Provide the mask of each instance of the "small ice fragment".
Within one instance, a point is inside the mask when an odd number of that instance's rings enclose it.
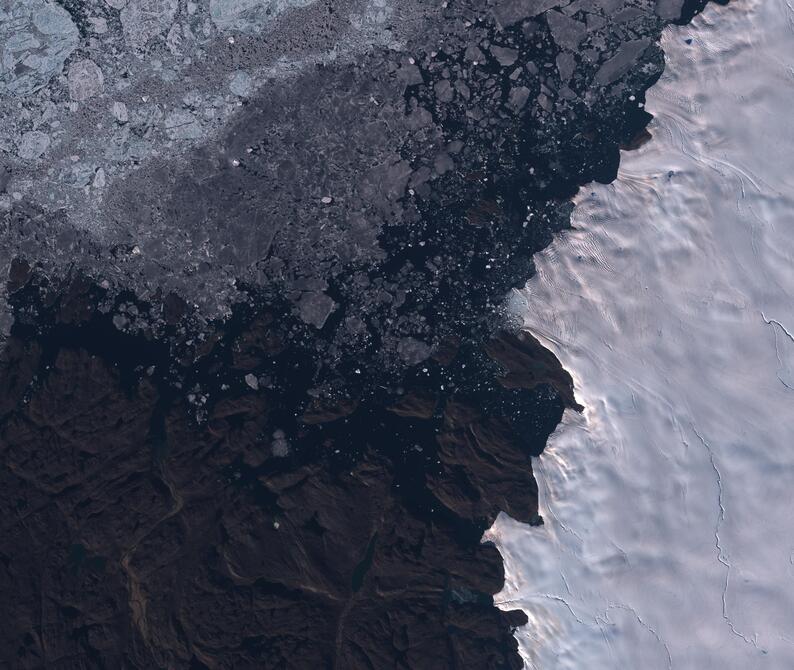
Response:
[[[92,30],[95,34],[105,34],[108,30],[108,25],[106,19],[99,17],[91,17],[88,19],[91,24]]]
[[[128,111],[125,103],[121,102],[115,101],[112,106],[112,113],[114,117],[118,123],[123,124],[127,123],[129,118]]]
[[[249,97],[253,90],[253,81],[250,75],[245,70],[239,70],[234,72],[230,80],[229,88],[232,93],[240,97]]]
[[[48,148],[50,144],[50,139],[48,135],[40,131],[29,131],[24,133],[17,147],[17,153],[19,157],[25,160],[33,160],[39,158]]]
[[[104,188],[106,184],[106,175],[104,169],[100,167],[96,171],[93,182],[93,187],[99,189]]]
[[[98,66],[91,59],[84,59],[75,62],[70,66],[68,74],[68,85],[70,96],[75,102],[81,102],[90,98],[96,95],[102,91],[104,86],[104,80],[102,72]]]

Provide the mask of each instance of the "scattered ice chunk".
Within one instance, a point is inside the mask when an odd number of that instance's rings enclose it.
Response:
[[[246,384],[253,390],[259,390],[259,385],[257,377],[254,374],[250,373],[245,375],[244,379]]]
[[[437,156],[434,162],[434,169],[437,174],[442,175],[451,170],[454,169],[454,162],[448,152],[442,151]]]
[[[568,17],[561,13],[556,11],[550,11],[545,15],[555,43],[559,46],[573,51],[577,49],[579,45],[586,35],[587,31],[585,24]]]
[[[530,90],[524,86],[519,86],[511,89],[508,100],[508,104],[511,109],[516,112],[520,111],[525,106],[530,94]]]
[[[476,63],[480,63],[484,61],[485,57],[481,50],[475,45],[471,43],[465,51],[464,57],[468,60]]]
[[[65,61],[77,46],[79,37],[78,31],[67,11],[54,3],[36,0],[5,0],[0,6],[0,94],[28,95],[47,85],[52,77],[60,73]]]
[[[48,100],[42,105],[41,114],[39,121],[40,124],[51,123],[55,120],[57,120],[58,112],[57,106],[50,100]]]
[[[561,81],[565,82],[569,81],[575,70],[576,63],[573,54],[566,52],[560,52],[556,58],[556,63],[558,71],[560,75]]]
[[[150,41],[159,34],[163,32],[173,23],[178,7],[178,0],[131,0],[121,12],[121,20],[126,42],[134,48],[141,49]]]
[[[183,104],[187,107],[196,110],[203,106],[204,102],[201,91],[197,89],[192,89],[185,94],[182,99]]]
[[[234,94],[241,97],[249,97],[253,90],[253,81],[250,75],[245,70],[239,70],[234,72],[230,80],[229,87],[230,91]]]
[[[397,351],[401,358],[409,365],[415,365],[425,360],[430,356],[431,350],[430,346],[423,342],[413,337],[405,337],[397,344]]]
[[[490,52],[500,65],[505,67],[515,64],[519,54],[518,50],[494,45],[490,47]]]
[[[210,0],[210,16],[216,27],[220,30],[237,30],[242,32],[255,33],[260,31],[271,23],[281,14],[291,9],[308,6],[317,0]]]
[[[617,53],[603,64],[597,72],[595,76],[595,82],[600,85],[606,85],[614,81],[627,72],[640,55],[647,49],[650,44],[650,40],[646,38],[641,39],[628,42],[621,46]]]
[[[324,293],[317,291],[310,291],[302,294],[298,304],[299,317],[306,323],[313,326],[319,330],[323,327],[328,317],[335,310],[337,306],[333,299],[328,296]]]
[[[72,157],[73,163],[67,183],[76,188],[81,189],[91,184],[95,175],[95,167],[87,163],[74,161],[74,157]]]
[[[273,432],[273,440],[271,444],[271,450],[273,455],[277,457],[286,457],[291,451],[290,445],[283,430],[277,430]]]
[[[91,59],[83,59],[75,62],[70,65],[68,75],[68,84],[70,96],[75,102],[81,102],[90,98],[96,95],[102,91],[104,86],[104,80],[102,72],[98,66]]]
[[[169,138],[177,140],[192,139],[197,139],[202,136],[202,130],[200,122],[190,112],[183,110],[175,110],[168,115],[164,122],[166,132]]]
[[[185,36],[185,34],[180,24],[176,23],[171,26],[166,37],[166,46],[173,55],[181,55],[181,49]]]
[[[114,101],[112,107],[112,113],[114,117],[120,124],[124,124],[128,122],[129,118],[128,111],[125,103],[117,101]]]
[[[569,4],[569,0],[503,0],[495,5],[492,11],[495,18],[500,28],[506,28],[526,18],[531,18],[540,14],[556,6],[564,6]]]
[[[108,29],[108,25],[106,19],[99,17],[90,17],[89,21],[92,27],[92,31],[96,34],[103,34],[107,33]]]
[[[454,91],[448,79],[440,79],[434,86],[434,90],[436,98],[439,102],[451,102],[454,98]]]
[[[676,20],[681,17],[684,1],[685,0],[656,0],[655,11],[659,17],[665,20]]]
[[[50,138],[45,132],[35,131],[29,131],[23,134],[17,148],[17,153],[20,158],[27,160],[33,160],[39,158],[48,148],[50,144]]]
[[[103,168],[99,167],[96,171],[93,182],[93,187],[99,189],[105,188],[106,182],[106,174]]]
[[[414,64],[409,62],[409,64],[404,64],[398,72],[398,76],[406,86],[410,86],[423,83],[423,79],[420,68]]]

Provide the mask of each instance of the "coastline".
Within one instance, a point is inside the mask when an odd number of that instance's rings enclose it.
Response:
[[[505,557],[508,580],[501,599],[512,608],[522,604],[537,629],[527,629],[522,644],[527,667],[580,667],[660,667],[787,667],[791,659],[784,626],[787,595],[778,591],[788,578],[784,482],[790,467],[784,452],[790,355],[785,327],[790,279],[786,266],[791,241],[783,231],[790,190],[784,136],[776,137],[786,103],[785,66],[793,58],[785,37],[786,6],[753,4],[706,11],[690,30],[669,29],[663,40],[670,63],[658,85],[647,93],[654,139],[623,159],[617,182],[583,191],[574,214],[574,227],[537,258],[538,273],[522,296],[527,327],[547,344],[573,376],[577,397],[587,408],[583,417],[568,414],[536,465],[545,526],[525,531],[502,516],[492,531]]]

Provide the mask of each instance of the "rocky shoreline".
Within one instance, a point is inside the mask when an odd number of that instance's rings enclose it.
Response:
[[[216,135],[186,139],[179,159],[113,166],[124,177],[96,202],[106,229],[82,227],[80,205],[50,211],[34,198],[8,199],[2,235],[9,263],[8,310],[11,319],[0,363],[6,384],[0,399],[4,523],[0,567],[5,573],[4,611],[13,613],[0,641],[0,658],[16,667],[335,668],[521,668],[513,632],[527,617],[493,606],[504,576],[496,547],[480,540],[501,510],[526,523],[541,523],[531,465],[567,407],[577,409],[570,376],[535,339],[512,328],[503,311],[504,296],[533,274],[532,256],[569,224],[570,198],[583,183],[614,179],[621,149],[644,139],[643,95],[664,67],[656,41],[666,22],[685,19],[705,3],[512,0],[483,9],[450,2],[398,49],[370,49],[341,64],[323,62],[249,97]],[[19,142],[4,190],[27,178],[32,149]],[[137,51],[159,43],[157,34],[128,37]]]

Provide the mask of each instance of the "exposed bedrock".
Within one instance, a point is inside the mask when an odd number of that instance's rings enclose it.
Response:
[[[527,618],[492,605],[503,580],[501,557],[481,536],[501,510],[526,523],[541,524],[530,458],[540,453],[566,407],[578,410],[570,377],[536,339],[514,331],[502,315],[505,296],[533,273],[532,255],[569,224],[570,198],[582,184],[615,178],[620,149],[645,140],[644,90],[660,75],[664,60],[656,42],[666,22],[684,20],[698,8],[690,2],[636,0],[507,0],[496,3],[343,2],[188,2],[103,0],[48,5],[35,17],[19,3],[0,4],[0,34],[24,35],[0,64],[0,165],[1,257],[8,273],[0,419],[3,605],[9,623],[0,636],[0,660],[14,668],[520,668],[513,630]]]
[[[17,323],[0,362],[7,386],[0,400],[4,525],[0,547],[4,611],[15,613],[1,635],[0,652],[17,667],[154,667],[519,668],[512,628],[526,621],[522,612],[503,613],[491,604],[503,581],[501,558],[492,544],[480,544],[481,535],[501,509],[526,522],[539,522],[530,456],[539,453],[572,391],[569,377],[530,336],[503,333],[493,338],[486,357],[494,366],[472,377],[466,369],[483,361],[465,346],[450,343],[398,392],[333,399],[310,397],[312,354],[284,347],[279,321],[264,313],[212,334],[198,360],[181,364],[160,343],[118,331],[111,315],[97,311],[97,288],[79,278],[58,289],[52,306],[37,305],[42,331]],[[31,280],[12,294],[20,305],[54,295]],[[176,368],[188,386],[177,392],[167,378]]]

